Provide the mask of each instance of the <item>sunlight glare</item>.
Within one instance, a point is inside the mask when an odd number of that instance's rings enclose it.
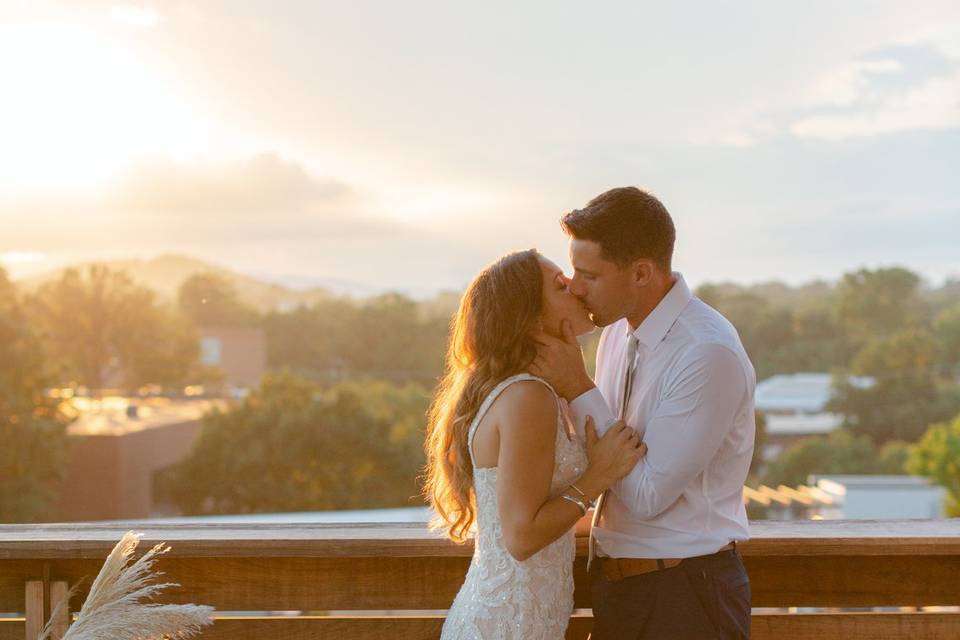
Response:
[[[0,172],[4,177],[0,191],[17,192],[62,190],[97,191],[139,157],[165,155],[183,161],[202,149],[208,136],[204,126],[171,82],[142,61],[133,49],[110,40],[106,35],[78,25],[32,22],[0,26],[0,75],[4,99],[0,104]]]

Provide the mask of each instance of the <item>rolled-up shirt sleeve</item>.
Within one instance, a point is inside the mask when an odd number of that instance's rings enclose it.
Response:
[[[652,518],[672,505],[696,476],[705,470],[731,429],[745,399],[747,383],[742,365],[734,352],[721,344],[701,344],[692,348],[684,358],[664,392],[661,402],[646,425],[628,425],[644,432],[644,441],[648,447],[648,453],[629,474],[610,487],[635,516],[642,518]]]

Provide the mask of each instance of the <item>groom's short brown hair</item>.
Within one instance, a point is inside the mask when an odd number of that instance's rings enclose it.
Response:
[[[561,218],[561,225],[565,233],[574,238],[593,241],[599,244],[604,258],[624,267],[633,261],[642,258],[651,259],[662,269],[670,272],[675,239],[675,228],[669,212],[656,197],[647,191],[632,186],[611,189],[595,197],[583,208],[572,211]]]

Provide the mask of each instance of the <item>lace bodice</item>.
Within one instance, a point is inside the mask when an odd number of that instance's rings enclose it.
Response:
[[[497,467],[479,468],[473,465],[477,512],[474,555],[464,583],[449,612],[441,636],[441,640],[559,640],[563,638],[573,606],[573,583],[572,568],[575,552],[574,532],[570,530],[526,560],[518,562],[505,548],[497,504]],[[587,460],[582,444],[575,435],[570,435],[558,400],[558,412],[554,470],[551,483],[551,497],[558,495],[584,472]],[[535,380],[552,389],[546,381],[529,374],[519,374],[503,380],[485,399],[469,427],[468,436],[470,454],[473,461],[473,440],[477,427],[491,405],[507,386],[521,380]]]

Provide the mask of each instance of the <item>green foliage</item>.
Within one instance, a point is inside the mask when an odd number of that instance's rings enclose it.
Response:
[[[911,473],[928,477],[934,482],[945,487],[948,492],[947,515],[951,517],[960,517],[960,414],[950,422],[932,425],[916,445],[911,448],[906,468]]]
[[[772,486],[782,484],[793,486],[806,483],[811,474],[904,474],[905,443],[900,442],[888,443],[880,452],[867,436],[854,434],[844,429],[840,429],[825,437],[820,436],[803,439],[782,453],[777,460],[770,463],[763,475],[763,483]]]
[[[938,360],[944,371],[955,374],[960,373],[960,303],[943,310],[933,319],[933,330],[938,346]]]
[[[326,388],[290,373],[265,377],[262,385],[241,404],[226,411],[215,411],[205,417],[201,434],[189,457],[177,469],[170,489],[174,499],[185,513],[246,513],[407,506],[420,503],[416,479],[423,464],[422,441],[429,392],[415,385],[397,387],[381,382],[358,382]]]
[[[915,378],[931,374],[936,352],[936,344],[930,333],[923,329],[913,328],[905,328],[886,335],[874,338],[856,355],[851,364],[854,374],[874,377],[891,376],[901,378]]]
[[[832,409],[845,415],[846,424],[853,432],[870,436],[875,442],[882,443],[893,439],[916,441],[931,423],[946,419],[958,409],[948,393],[942,392],[934,373],[937,343],[929,332],[920,328],[907,328],[884,336],[870,339],[852,361],[850,373],[860,376],[871,376],[876,382],[868,387],[849,382],[845,373],[836,377],[836,396],[832,403]]]
[[[386,294],[361,303],[340,299],[321,301],[310,307],[301,307],[291,312],[270,314],[265,321],[268,349],[268,362],[273,369],[289,369],[322,381],[375,377],[398,382],[415,381],[432,387],[443,369],[449,317],[422,313],[416,302],[397,294]]]
[[[48,282],[26,301],[31,321],[46,344],[57,382],[63,385],[75,383],[98,391],[108,385],[121,384],[131,389],[152,383],[174,386],[184,381],[199,355],[199,345],[193,327],[168,310],[157,305],[152,291],[134,283],[127,274],[95,265],[84,274],[72,269],[65,271],[59,280]]]
[[[117,335],[118,350],[123,367],[125,384],[130,390],[150,383],[170,388],[176,388],[196,381],[201,370],[199,363],[199,335],[194,325],[184,315],[163,308],[154,307],[144,310],[145,322],[133,326],[130,331]]]
[[[785,451],[774,461],[770,463],[763,477],[763,483],[772,486],[782,484],[793,486],[806,483],[810,474],[825,474],[870,473],[870,462],[875,454],[874,447],[866,436],[856,436],[845,430],[838,430],[825,437],[813,437],[802,440]]]
[[[749,292],[723,299],[721,312],[734,324],[744,344],[755,356],[755,368],[765,373],[780,369],[777,364],[779,347],[789,343],[793,336],[790,314],[786,309],[772,307],[765,299]]]
[[[755,288],[748,289],[731,285],[703,285],[697,291],[698,296],[725,316],[735,326],[756,370],[759,380],[775,374],[805,371],[826,371],[845,364],[851,352],[851,348],[830,310],[828,297],[819,287],[798,297],[790,298],[785,292],[778,290],[780,299],[790,299],[792,306],[777,306],[757,292]]]
[[[0,443],[0,522],[34,522],[48,516],[54,500],[56,483],[61,480],[66,456],[67,439],[65,431],[68,420],[59,412],[58,403],[44,394],[47,378],[44,353],[40,341],[30,328],[17,295],[4,271],[0,268]]]
[[[919,276],[903,268],[896,267],[873,270],[864,269],[844,275],[838,287],[836,312],[840,324],[849,336],[855,337],[886,334],[897,331],[915,322],[920,313],[918,296],[920,281]]]
[[[907,473],[907,463],[911,447],[910,443],[903,441],[890,441],[879,447],[877,469],[876,473],[881,474],[899,475]]]
[[[180,310],[200,327],[242,327],[259,326],[261,317],[258,311],[242,302],[232,284],[224,278],[215,274],[210,273],[191,276],[181,284],[178,294],[178,302]]]

